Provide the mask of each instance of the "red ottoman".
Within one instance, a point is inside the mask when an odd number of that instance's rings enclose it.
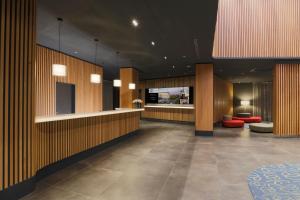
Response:
[[[223,125],[224,127],[233,128],[239,128],[244,126],[244,121],[240,120],[225,120],[223,121]]]
[[[254,116],[252,117],[246,118],[238,117],[234,117],[231,119],[236,120],[241,120],[245,122],[246,123],[260,123],[262,120],[263,119],[259,116]]]

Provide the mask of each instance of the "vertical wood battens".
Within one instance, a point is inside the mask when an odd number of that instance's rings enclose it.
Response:
[[[103,70],[101,66],[98,66],[58,52],[41,46],[37,45],[36,50],[36,62],[35,66],[36,72],[36,101],[36,116],[50,116],[56,114],[56,82],[61,82],[66,83],[75,84],[75,93],[76,97],[75,104],[75,109],[76,113],[85,112],[96,112],[102,110],[102,104]],[[67,77],[58,77],[52,76],[52,64],[57,63],[65,64],[67,67]],[[90,82],[90,74],[97,73],[101,75],[102,79],[102,84],[94,84]]]
[[[5,66],[4,65],[4,53],[5,55],[4,49],[5,35],[4,37],[5,32],[3,31],[1,31],[0,36],[0,131],[1,129],[0,134],[0,190],[2,190],[4,185],[4,176],[3,172],[4,166],[3,151],[4,143],[3,139],[4,135],[4,113],[3,111],[5,106],[3,101],[4,91],[4,79],[5,81],[4,70]],[[1,25],[1,30],[4,30],[5,28],[5,9],[6,5],[5,4],[6,2],[2,0],[1,1],[1,22],[0,27]]]
[[[236,0],[219,0],[217,19],[213,49],[213,57],[218,58],[300,58],[300,29],[299,25],[300,21],[300,2],[297,0],[267,0],[269,1],[253,0],[244,1]]]
[[[300,64],[279,64],[275,66],[273,73],[273,110],[274,130],[274,134],[279,136],[286,137],[291,137],[300,136],[300,124],[299,126],[300,115]]]
[[[213,85],[214,91],[214,123],[216,123],[222,121],[224,115],[233,115],[233,85],[231,82],[224,80],[221,79],[215,76],[214,77],[214,87]]]
[[[35,32],[35,0],[1,0],[1,8],[0,61],[0,117],[0,127],[1,131],[0,136],[0,191],[21,182],[31,177],[33,173],[32,146],[31,140],[34,133],[34,109],[33,105],[34,89],[34,70],[32,64],[34,60]]]
[[[38,155],[37,169],[40,169],[46,166],[81,152],[92,148],[109,141],[137,130],[139,128],[140,112],[135,112],[133,113],[128,113],[95,117],[86,118],[53,122],[40,123],[36,125],[36,129],[37,135],[39,135],[37,143],[43,144],[39,146]]]

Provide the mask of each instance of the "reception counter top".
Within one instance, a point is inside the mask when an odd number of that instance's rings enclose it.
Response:
[[[148,108],[160,108],[175,109],[194,109],[194,105],[190,104],[147,104],[143,107]]]
[[[106,111],[87,113],[70,114],[51,116],[39,116],[35,118],[35,123],[39,123],[50,122],[67,120],[74,119],[86,118],[93,117],[109,115],[112,115],[125,113],[138,112],[144,111],[144,109],[118,109],[116,110]]]

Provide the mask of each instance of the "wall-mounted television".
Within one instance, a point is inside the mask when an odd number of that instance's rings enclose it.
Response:
[[[170,88],[147,88],[145,91],[145,103],[148,104],[193,104],[193,87],[172,87]]]

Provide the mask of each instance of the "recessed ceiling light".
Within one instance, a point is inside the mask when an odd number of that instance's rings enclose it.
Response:
[[[132,24],[134,27],[138,27],[139,24],[137,20],[135,19],[132,20]]]
[[[155,46],[155,42],[153,41],[151,41],[151,45],[154,46]]]
[[[164,56],[164,59],[167,60],[167,56]]]

